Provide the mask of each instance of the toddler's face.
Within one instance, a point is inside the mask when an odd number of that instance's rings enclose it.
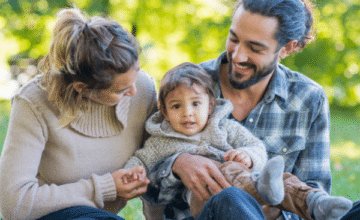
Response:
[[[166,112],[165,119],[170,122],[172,126],[176,131],[189,136],[195,135],[203,130],[207,123],[209,115],[211,111],[209,96],[205,91],[204,88],[194,83],[192,89],[182,85],[172,91],[166,96],[165,101]]]

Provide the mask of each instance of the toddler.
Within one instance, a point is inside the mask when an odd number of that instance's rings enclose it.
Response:
[[[268,161],[265,145],[237,121],[227,118],[233,109],[231,102],[224,99],[215,99],[215,94],[211,78],[201,66],[191,63],[183,63],[167,72],[162,81],[160,86],[158,106],[160,110],[150,117],[146,123],[146,130],[151,136],[145,143],[144,147],[136,151],[134,156],[129,159],[124,168],[128,169],[138,166],[144,166],[147,170],[157,162],[178,152],[185,152],[203,156],[213,160],[230,184],[240,188],[251,195],[262,205],[272,205],[283,210],[293,212],[305,219],[338,219],[351,208],[352,202],[346,198],[331,196],[319,189],[312,188],[301,182],[293,175],[289,173],[283,173],[284,167],[284,161],[281,156],[275,157]],[[188,189],[184,194],[184,199],[189,202],[191,212],[195,218],[200,212],[203,205]],[[126,183],[133,181],[144,175],[131,172],[122,179]]]

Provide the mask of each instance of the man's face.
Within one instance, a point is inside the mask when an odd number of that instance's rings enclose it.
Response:
[[[229,81],[234,89],[245,89],[257,83],[267,77],[271,77],[274,72],[279,59],[279,53],[277,49],[277,41],[274,37],[277,29],[278,23],[277,19],[272,17],[267,17],[257,14],[253,14],[243,8],[241,5],[236,11],[233,17],[226,45],[227,55],[229,62]]]

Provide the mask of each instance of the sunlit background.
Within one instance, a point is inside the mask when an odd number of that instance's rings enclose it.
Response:
[[[36,66],[39,59],[47,53],[55,21],[55,16],[59,9],[75,5],[90,16],[108,16],[117,21],[137,37],[143,49],[141,56],[141,68],[145,70],[159,82],[166,71],[176,65],[186,61],[198,63],[215,58],[225,49],[225,43],[231,21],[232,8],[234,3],[230,0],[22,0],[0,1],[0,151],[6,134],[10,108],[9,98],[25,83],[38,73]],[[282,62],[291,69],[301,72],[313,79],[323,86],[331,104],[331,120],[332,124],[331,133],[332,149],[331,154],[333,177],[333,187],[332,194],[346,196],[353,200],[359,199],[360,177],[360,165],[358,161],[360,157],[360,61],[360,0],[319,0],[314,3],[315,25],[316,39],[301,52],[289,57]],[[131,209],[126,217],[135,211]],[[137,206],[136,212],[141,212]]]

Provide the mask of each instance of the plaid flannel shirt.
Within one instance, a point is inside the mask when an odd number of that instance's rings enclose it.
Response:
[[[293,174],[310,186],[316,188],[321,188],[330,194],[331,181],[330,160],[330,140],[329,136],[330,128],[330,120],[328,100],[322,87],[310,79],[303,75],[292,71],[280,64],[278,64],[276,71],[270,82],[263,99],[258,104],[251,112],[247,118],[240,122],[244,126],[265,143],[267,150],[269,159],[275,156],[279,155],[283,156],[285,163],[285,172],[289,172]],[[182,199],[181,195],[184,187],[180,180],[175,177],[171,169],[173,163],[179,154],[176,154],[158,163],[147,173],[151,182],[148,191],[143,197],[152,204],[167,205],[166,211],[165,211],[167,219],[191,219],[191,215],[189,211],[188,206]],[[219,71],[221,63],[227,63],[225,51],[216,59],[204,62],[200,64],[212,77],[214,81],[217,97],[222,97],[219,82]],[[283,212],[282,219],[299,219],[299,217],[293,213]]]

